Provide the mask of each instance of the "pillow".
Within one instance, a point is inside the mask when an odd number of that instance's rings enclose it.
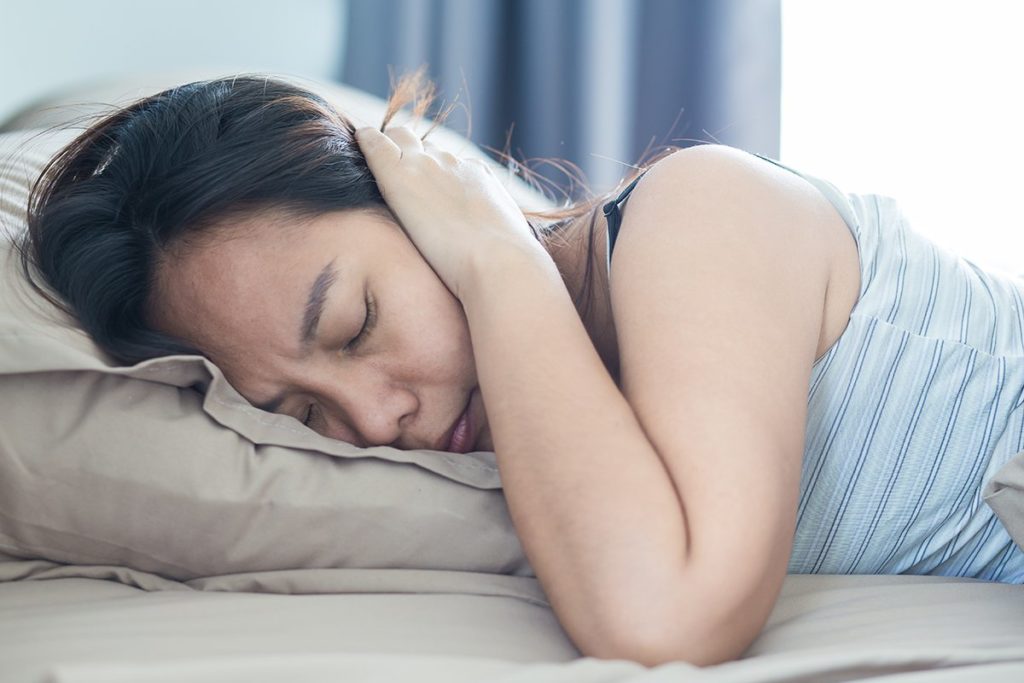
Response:
[[[454,454],[428,450],[402,451],[388,447],[360,448],[320,436],[291,417],[258,411],[233,389],[216,366],[199,356],[172,356],[121,367],[101,351],[86,334],[28,287],[9,237],[0,242],[0,553],[72,564],[122,565],[180,580],[250,571],[331,567],[440,569],[533,575],[509,518],[493,453]],[[23,231],[28,190],[47,160],[78,132],[23,130],[0,135],[0,220],[8,233]],[[345,112],[357,100],[367,121],[379,122],[384,112],[384,101],[326,85],[320,90]],[[462,155],[471,144],[456,133],[439,129],[435,141]],[[523,183],[518,192],[541,206],[548,201]]]
[[[1009,459],[985,484],[982,494],[984,502],[989,505],[1006,529],[1017,546],[1024,550],[1024,450]]]

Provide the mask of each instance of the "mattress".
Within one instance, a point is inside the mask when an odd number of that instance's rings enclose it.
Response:
[[[467,572],[382,569],[308,569],[208,577],[183,583],[120,567],[76,566],[10,558],[0,569],[0,682],[314,681],[459,681],[625,683],[662,681],[754,682],[859,681],[914,683],[1024,680],[1024,593],[1018,585],[930,576],[790,575],[764,631],[738,661],[702,668],[680,661],[649,669],[632,662],[581,657],[560,627],[534,578]]]

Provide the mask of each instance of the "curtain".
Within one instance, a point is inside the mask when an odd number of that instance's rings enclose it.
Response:
[[[779,149],[781,0],[348,0],[347,37],[339,80],[386,98],[392,73],[399,75],[425,64],[443,103],[457,101],[468,106],[470,117],[458,109],[447,122],[482,145],[501,150],[510,142],[510,153],[575,198],[581,193],[564,172],[537,160],[549,157],[569,161],[580,169],[594,192],[611,190],[643,153],[658,153],[665,145],[688,146],[702,142],[719,142],[778,158]]]

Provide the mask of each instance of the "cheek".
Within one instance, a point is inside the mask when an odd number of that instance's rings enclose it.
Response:
[[[453,328],[453,343],[459,356],[459,360],[461,367],[461,371],[475,374],[475,360],[473,352],[471,336],[469,330],[468,325],[460,307],[458,307],[458,314],[455,319],[455,324]]]
[[[438,372],[451,375],[476,374],[469,329],[461,303],[442,286],[433,296],[413,296],[405,300],[405,310],[415,312],[403,324],[403,346],[409,350],[412,362],[417,363],[421,369],[432,368]]]
[[[382,298],[381,310],[388,308],[386,327],[393,331],[395,348],[401,348],[404,361],[418,374],[426,374],[449,381],[453,377],[475,376],[475,367],[468,326],[462,305],[403,234],[401,245],[396,245],[385,261],[388,267],[380,272],[382,287],[380,294]]]

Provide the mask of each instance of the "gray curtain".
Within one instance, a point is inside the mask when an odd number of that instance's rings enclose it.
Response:
[[[445,103],[457,99],[470,107],[471,121],[459,110],[449,118],[449,124],[483,145],[503,150],[510,139],[510,152],[575,197],[579,192],[560,171],[530,159],[554,157],[572,162],[582,169],[594,192],[610,190],[644,152],[657,152],[666,145],[689,146],[698,142],[719,142],[777,158],[779,150],[780,72],[780,0],[348,0],[346,51],[339,80],[386,97],[390,71],[398,75],[425,64]]]

